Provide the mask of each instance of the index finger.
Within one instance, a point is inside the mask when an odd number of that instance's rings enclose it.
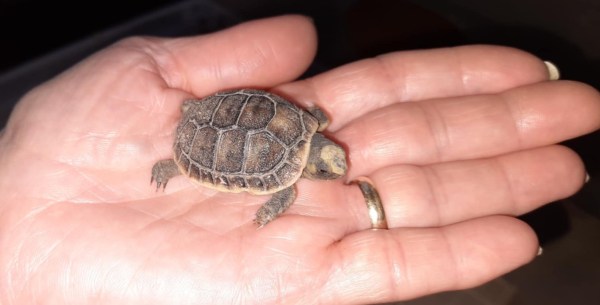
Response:
[[[550,76],[547,66],[538,58],[523,51],[506,47],[481,45],[426,50],[395,52],[348,64],[308,79],[302,80],[281,86],[277,90],[296,99],[300,103],[307,105],[316,105],[329,114],[331,121],[329,129],[334,131],[356,118],[366,113],[398,102],[417,101],[435,98],[480,94],[496,93],[522,85],[548,80]]]

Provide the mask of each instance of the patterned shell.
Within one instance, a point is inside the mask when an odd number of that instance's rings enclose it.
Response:
[[[318,121],[313,116],[280,97],[263,90],[244,90],[221,92],[199,100],[187,100],[182,107],[182,117],[178,127],[174,148],[174,158],[181,172],[205,186],[228,192],[238,192],[245,191],[255,194],[270,194],[290,186],[298,180],[307,162],[311,139],[318,127]]]

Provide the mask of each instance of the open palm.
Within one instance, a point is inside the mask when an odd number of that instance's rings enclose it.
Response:
[[[531,260],[538,248],[534,234],[526,225],[508,215],[518,215],[575,192],[584,182],[585,171],[576,153],[552,144],[598,129],[600,113],[598,93],[583,84],[548,80],[546,66],[535,57],[513,49],[481,46],[390,54],[350,64],[306,80],[293,82],[311,62],[317,44],[314,30],[305,17],[289,16],[251,22],[220,32],[199,37],[175,39],[136,38],[125,40],[95,55],[26,95],[16,108],[0,140],[0,304],[306,304],[327,303],[360,304],[405,299],[429,293],[478,285]],[[255,212],[268,197],[221,193],[196,185],[183,177],[173,178],[163,193],[150,185],[150,170],[155,161],[169,157],[182,100],[205,96],[220,90],[243,87],[268,88],[306,106],[316,104],[331,116],[330,135],[347,148],[350,167],[346,180],[298,182],[298,198],[288,212],[260,230],[252,222]],[[360,190],[347,181],[368,174],[381,193],[391,230],[368,230],[370,225]]]

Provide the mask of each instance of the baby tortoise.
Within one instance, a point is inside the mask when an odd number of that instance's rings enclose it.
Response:
[[[294,185],[301,176],[311,179],[330,180],[345,175],[347,168],[345,152],[343,148],[325,137],[320,132],[328,126],[328,119],[321,110],[313,109],[308,112],[301,109],[279,96],[262,90],[245,89],[221,92],[198,100],[186,100],[182,106],[182,116],[177,128],[175,142],[173,148],[174,158],[158,161],[152,168],[152,181],[156,181],[158,188],[165,187],[169,179],[180,174],[186,175],[201,185],[225,192],[248,192],[252,194],[275,194],[257,212],[254,222],[262,227],[285,211],[295,199],[296,195]]]

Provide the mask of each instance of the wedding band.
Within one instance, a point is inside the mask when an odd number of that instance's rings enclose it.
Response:
[[[364,197],[367,207],[369,216],[371,223],[372,229],[388,229],[387,221],[385,215],[381,199],[378,192],[369,178],[365,177],[362,177],[352,182],[358,185]]]

